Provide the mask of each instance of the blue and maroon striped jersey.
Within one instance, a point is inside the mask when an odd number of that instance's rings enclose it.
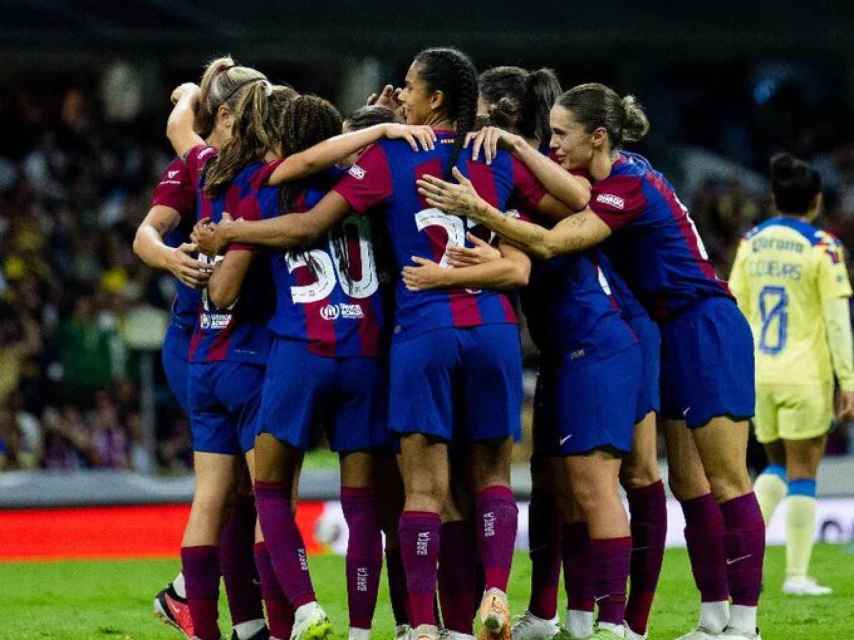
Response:
[[[476,226],[470,221],[428,206],[417,191],[416,180],[424,175],[443,176],[453,150],[454,132],[437,131],[438,140],[434,150],[414,152],[405,141],[382,140],[366,152],[334,188],[359,215],[373,210],[383,217],[391,243],[396,275],[416,256],[433,260],[443,266],[447,265],[446,250],[448,246],[466,244],[466,233]],[[415,292],[409,291],[398,276],[395,294],[396,309],[394,333],[412,335],[440,327],[470,327],[488,324],[517,323],[518,318],[509,296],[498,291],[467,289],[439,289]],[[511,200],[528,209],[535,209],[546,192],[526,167],[502,150],[490,165],[471,160],[470,153],[461,153],[456,165],[472,182],[480,195],[498,209],[506,210]]]
[[[165,235],[163,241],[167,246],[176,247],[188,242],[195,222],[195,193],[189,172],[183,160],[176,157],[167,166],[154,190],[151,206],[165,206],[176,210],[180,216],[180,223]],[[172,305],[172,320],[187,329],[193,328],[201,301],[200,291],[192,288],[175,279],[176,295]]]
[[[559,357],[568,354],[572,359],[587,358],[601,359],[621,351],[638,341],[624,319],[626,310],[621,307],[622,300],[615,295],[614,283],[627,289],[610,267],[604,254],[600,249],[594,248],[583,252],[559,255],[550,260],[533,260],[529,285],[521,291],[521,300],[531,337],[544,357]],[[550,228],[555,223],[538,215],[533,221]],[[639,305],[630,292],[625,291],[631,299],[628,304]],[[522,219],[531,219],[527,213],[520,213]]]
[[[667,319],[699,301],[711,297],[732,297],[726,282],[717,276],[689,213],[666,178],[652,167],[646,159],[637,154],[621,151],[608,177],[593,184],[589,206],[614,232],[606,244],[606,250],[613,263],[650,314],[656,320]]]
[[[291,250],[270,252],[270,263],[276,291],[276,308],[268,326],[278,336],[305,342],[313,353],[329,357],[346,357],[351,356],[378,357],[383,350],[384,324],[383,302],[371,234],[370,221],[366,217],[350,216],[312,246]],[[254,165],[250,181],[253,195],[242,200],[238,214],[245,218],[272,218],[281,214],[280,189],[264,185],[278,163]],[[290,212],[308,212],[338,180],[343,172],[332,170],[312,178],[308,187],[301,192]]]
[[[190,347],[190,362],[233,361],[266,364],[271,337],[267,326],[274,308],[272,279],[267,261],[258,255],[252,262],[244,278],[238,300],[228,309],[215,308],[209,299],[206,291],[202,291],[202,302]],[[213,147],[201,145],[193,148],[188,154],[186,164],[196,191],[196,210],[198,219],[209,218],[218,223],[224,211],[231,213],[240,210],[241,201],[253,195],[250,179],[255,172],[256,164],[243,168],[228,187],[214,199],[204,195],[204,169],[208,161],[217,155]],[[253,250],[250,245],[231,244],[226,251]]]

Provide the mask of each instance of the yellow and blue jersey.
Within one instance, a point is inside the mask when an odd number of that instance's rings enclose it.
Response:
[[[833,381],[833,371],[823,316],[823,302],[836,297],[850,297],[852,293],[841,243],[832,235],[800,219],[778,216],[767,220],[746,234],[738,249],[729,284],[751,326],[754,336],[757,384],[813,384]]]

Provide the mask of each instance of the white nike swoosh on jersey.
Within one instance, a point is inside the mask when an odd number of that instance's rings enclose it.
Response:
[[[727,558],[726,563],[728,566],[739,562],[751,557],[753,555],[751,554],[747,554],[734,559],[728,559]]]
[[[559,444],[562,446],[565,442],[571,438],[573,434],[570,434],[560,439]]]
[[[689,408],[684,409],[682,413],[683,417],[687,415],[687,413],[691,410],[690,406]]]
[[[598,603],[600,601],[609,597],[611,595],[610,593],[605,595],[597,597],[594,597],[594,601]]]

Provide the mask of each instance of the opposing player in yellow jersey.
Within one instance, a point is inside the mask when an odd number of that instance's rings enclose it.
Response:
[[[771,159],[772,196],[778,214],[752,229],[740,243],[729,284],[751,325],[755,342],[757,403],[755,421],[757,438],[765,447],[770,464],[756,480],[755,491],[765,520],[768,524],[778,504],[788,493],[786,523],[787,572],[783,592],[795,595],[826,595],[833,590],[817,584],[807,573],[816,529],[816,475],[833,417],[834,374],[838,382],[837,417],[844,420],[854,416],[854,372],[849,304],[852,291],[845,265],[843,247],[835,237],[811,225],[821,209],[821,177],[812,167],[788,154],[778,154]]]

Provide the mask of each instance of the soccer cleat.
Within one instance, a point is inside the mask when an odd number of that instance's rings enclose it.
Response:
[[[449,640],[475,640],[473,635],[463,633],[455,631],[448,630],[440,637],[446,638]]]
[[[410,630],[410,636],[411,640],[439,640],[440,634],[438,627],[436,625],[422,624]]]
[[[817,596],[828,595],[832,593],[834,589],[820,585],[812,577],[800,577],[798,578],[790,578],[786,579],[783,585],[783,593],[788,595],[805,596]]]
[[[559,640],[586,640],[593,636],[594,630],[594,615],[593,611],[567,609],[566,620],[564,635]]]
[[[627,623],[624,622],[624,626],[625,634],[624,636],[625,640],[648,640],[648,633],[642,635],[635,632],[631,630]]]
[[[715,636],[721,640],[762,640],[758,629],[756,629],[755,633],[744,632],[728,627],[719,636]]]
[[[394,635],[394,640],[411,640],[411,627],[407,624],[402,624],[400,625],[396,625]]]
[[[326,614],[317,602],[312,602],[301,606],[295,611],[295,618],[290,640],[331,640],[334,636],[331,623]]]
[[[505,593],[497,588],[492,588],[485,592],[479,610],[479,617],[481,625],[478,635],[478,640],[511,640],[511,625],[509,604]]]
[[[257,631],[257,632],[250,637],[244,640],[278,640],[270,635],[268,628],[265,626]],[[231,640],[241,640],[236,630],[232,630]]]
[[[590,640],[623,640],[624,636],[622,632],[623,628],[621,625],[620,627],[616,627],[619,631],[611,630],[613,629],[599,627],[590,638]]]
[[[555,637],[560,631],[557,616],[550,620],[541,618],[528,611],[522,615],[517,617],[512,626],[511,632],[512,640],[549,640]]]
[[[677,638],[676,640],[720,640],[721,636],[721,633],[717,633],[701,625],[700,625],[692,631],[684,635]]]
[[[192,639],[193,637],[194,629],[188,604],[186,599],[179,596],[173,587],[171,583],[167,587],[162,590],[156,595],[153,605],[155,614],[164,622],[176,628],[185,638]]]

